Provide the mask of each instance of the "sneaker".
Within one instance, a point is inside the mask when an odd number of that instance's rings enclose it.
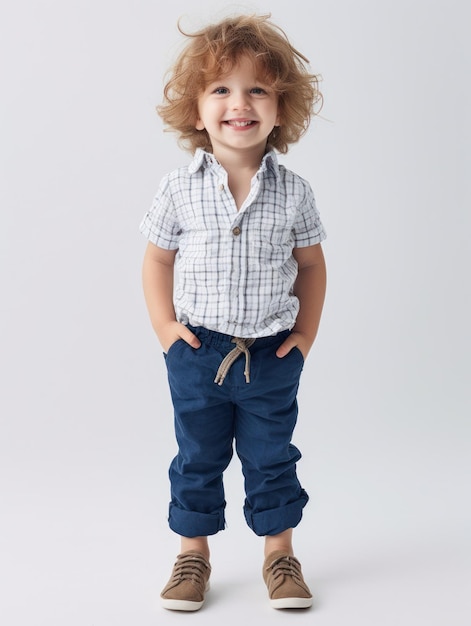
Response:
[[[277,551],[267,556],[264,564],[263,573],[263,577],[268,589],[271,607],[278,609],[285,609],[308,608],[312,606],[313,600],[311,593],[303,578],[299,561],[295,557],[290,556],[283,552]]]
[[[189,551],[178,555],[169,581],[161,594],[161,601],[164,608],[172,610],[187,611],[195,611],[200,609],[204,602],[205,592],[209,590],[209,578],[211,571],[210,565],[203,555],[195,551]]]

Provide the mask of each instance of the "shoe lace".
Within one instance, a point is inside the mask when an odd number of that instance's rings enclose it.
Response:
[[[204,579],[204,575],[208,569],[208,565],[204,559],[204,558],[197,555],[183,555],[178,557],[177,558],[177,562],[175,563],[173,579],[175,581],[189,580],[195,583],[203,585],[205,584]]]
[[[294,556],[281,556],[273,561],[267,568],[267,570],[271,570],[274,580],[276,580],[282,576],[288,576],[292,578],[297,582],[302,581],[301,566],[299,561]]]

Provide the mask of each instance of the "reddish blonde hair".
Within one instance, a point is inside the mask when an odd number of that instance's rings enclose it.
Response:
[[[267,141],[270,145],[281,153],[286,153],[290,144],[297,142],[307,129],[312,116],[316,113],[315,106],[323,102],[318,87],[319,78],[308,70],[309,60],[293,47],[282,30],[269,21],[270,16],[243,15],[224,19],[219,23],[210,25],[195,33],[185,33],[179,25],[180,32],[190,39],[177,59],[170,73],[170,77],[164,88],[164,103],[156,109],[169,130],[177,132],[180,145],[193,152],[199,147],[211,151],[210,139],[206,130],[197,130],[195,126],[198,115],[197,103],[199,97],[209,83],[232,70],[242,56],[248,55],[254,62],[261,79],[273,89],[278,97],[279,127],[274,128]]]

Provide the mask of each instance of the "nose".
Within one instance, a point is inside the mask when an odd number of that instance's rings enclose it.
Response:
[[[231,104],[231,109],[235,111],[246,111],[251,108],[249,100],[248,95],[243,92],[234,92]]]

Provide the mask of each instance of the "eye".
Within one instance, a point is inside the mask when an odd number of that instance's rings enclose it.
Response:
[[[267,94],[266,90],[260,87],[255,87],[251,89],[250,92],[251,93],[255,95],[265,95]]]
[[[219,95],[226,95],[230,92],[229,91],[226,87],[218,87],[213,90],[213,91],[214,94]]]

